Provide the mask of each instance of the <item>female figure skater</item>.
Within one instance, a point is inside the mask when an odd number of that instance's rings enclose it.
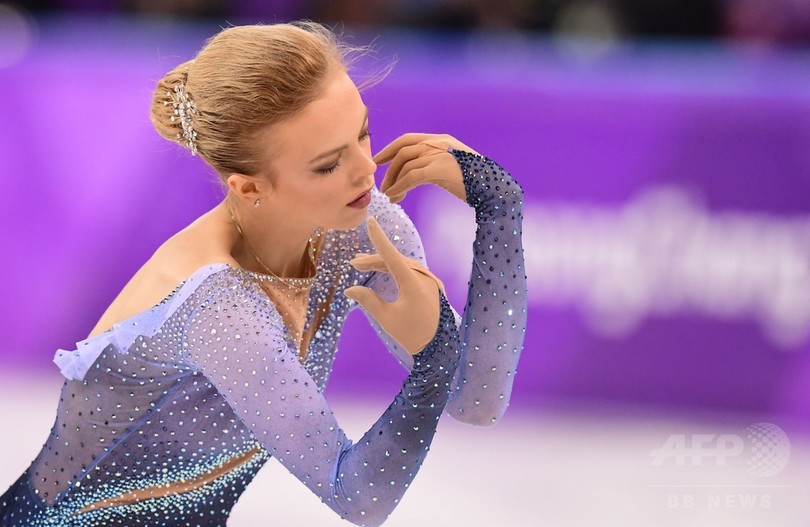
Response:
[[[448,136],[406,133],[372,157],[369,142],[368,111],[347,72],[346,52],[331,32],[314,24],[230,27],[211,39],[196,57],[168,73],[155,90],[151,116],[158,133],[200,155],[221,177],[228,191],[224,201],[164,243],[123,289],[89,335],[74,351],[59,350],[55,360],[66,377],[54,426],[39,456],[0,500],[0,526],[222,526],[241,493],[267,459],[275,458],[340,516],[358,525],[380,525],[396,506],[425,457],[443,411],[465,422],[485,425],[496,421],[507,405],[524,334],[526,297],[521,242],[522,189],[496,164]],[[356,444],[341,431],[323,395],[341,329],[348,312],[359,304],[409,374],[395,400]],[[396,203],[416,184],[435,183],[474,207],[478,224],[469,295],[461,318],[449,307],[440,283],[425,266],[423,250],[415,227]],[[373,186],[376,163],[391,162],[379,191]]]

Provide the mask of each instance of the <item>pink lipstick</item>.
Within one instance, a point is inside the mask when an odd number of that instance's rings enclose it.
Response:
[[[362,209],[366,207],[370,204],[371,200],[371,189],[368,189],[357,197],[356,199],[346,205],[353,208]]]

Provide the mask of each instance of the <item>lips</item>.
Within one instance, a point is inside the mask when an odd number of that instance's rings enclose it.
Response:
[[[372,187],[357,196],[354,200],[347,204],[347,206],[355,208],[365,208],[370,203],[371,199],[371,193]]]

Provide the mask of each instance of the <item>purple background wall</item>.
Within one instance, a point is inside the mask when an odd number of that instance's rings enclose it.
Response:
[[[451,132],[510,169],[527,191],[525,238],[530,292],[529,324],[524,358],[515,386],[515,404],[529,407],[596,402],[657,408],[670,411],[741,410],[810,426],[810,329],[810,55],[741,48],[628,44],[604,48],[561,41],[519,38],[454,39],[386,32],[377,43],[382,58],[396,52],[400,60],[391,76],[367,93],[376,150],[405,131]],[[5,255],[0,281],[0,359],[22,369],[52,369],[52,352],[84,338],[119,289],[163,240],[215,204],[222,195],[214,177],[202,162],[160,139],[152,130],[147,114],[152,87],[165,71],[191,56],[216,27],[84,19],[39,21],[35,33],[0,35],[0,110],[0,229]],[[405,203],[424,236],[430,263],[446,279],[455,305],[463,306],[472,215],[436,189],[419,189]],[[369,331],[362,315],[349,320],[331,390],[363,393],[394,390],[400,373],[379,346],[365,350]]]

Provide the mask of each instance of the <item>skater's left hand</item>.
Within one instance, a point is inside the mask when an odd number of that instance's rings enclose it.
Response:
[[[374,156],[374,162],[379,164],[390,163],[380,188],[390,199],[392,203],[400,202],[410,189],[423,184],[431,183],[443,188],[466,203],[467,198],[460,169],[455,157],[447,150],[451,148],[474,153],[476,152],[450,135],[442,134],[409,133],[401,136],[389,144]]]

